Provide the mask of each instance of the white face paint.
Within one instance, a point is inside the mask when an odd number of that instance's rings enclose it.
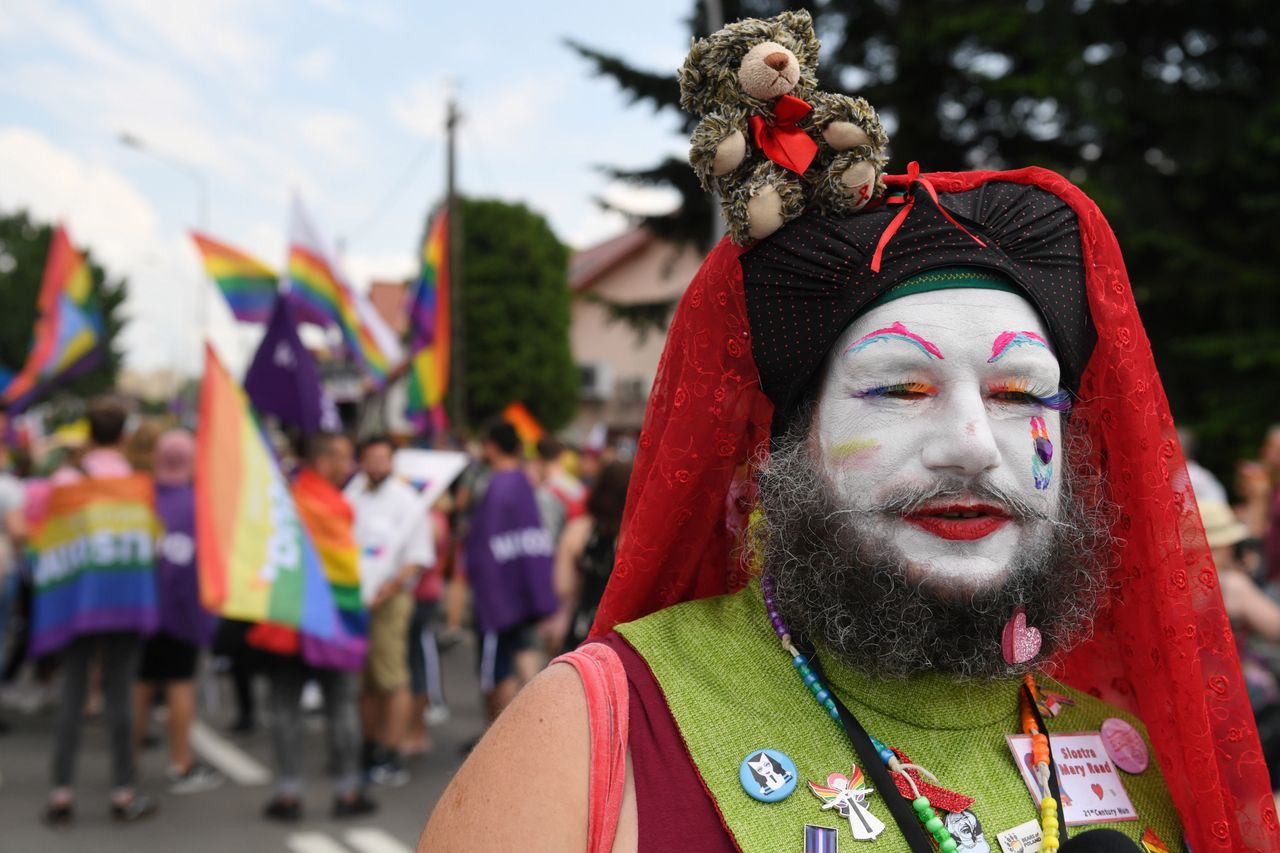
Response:
[[[1048,516],[1056,516],[1060,478],[1060,413],[1041,400],[1059,392],[1059,368],[1040,318],[1028,302],[1012,293],[974,289],[953,289],[907,296],[866,312],[845,331],[833,350],[820,393],[813,429],[825,468],[839,498],[853,510],[872,510],[905,490],[924,490],[944,481],[971,485],[982,479]],[[1010,519],[1003,505],[982,497],[936,499],[909,517],[893,514],[869,514],[869,523],[904,554],[918,580],[968,588],[983,588],[1002,579],[1019,550],[1036,537],[1049,536],[1049,521]]]

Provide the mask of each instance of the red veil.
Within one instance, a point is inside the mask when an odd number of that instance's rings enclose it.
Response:
[[[1117,240],[1097,206],[1065,178],[1037,167],[1007,172],[936,173],[925,176],[939,193],[962,192],[996,181],[1036,186],[1063,199],[1078,217],[1088,300],[1098,340],[1082,377],[1072,424],[1089,435],[1093,465],[1103,474],[1110,497],[1120,506],[1114,592],[1098,616],[1093,638],[1060,661],[1063,680],[1138,715],[1145,722],[1188,839],[1196,850],[1280,850],[1276,811],[1231,632],[1168,405],[1137,310]],[[752,356],[739,247],[726,240],[713,250],[685,293],[674,318],[650,398],[633,473],[616,564],[594,625],[594,635],[675,603],[740,589],[750,577],[740,539],[755,496],[750,462],[767,452],[774,405],[764,395]],[[888,185],[906,189],[907,176],[892,176]]]

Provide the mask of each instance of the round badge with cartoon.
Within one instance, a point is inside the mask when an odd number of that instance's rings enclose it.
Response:
[[[747,794],[758,801],[770,803],[785,799],[795,790],[797,783],[797,775],[795,763],[782,752],[771,749],[762,749],[751,752],[742,762],[740,768],[740,781]]]

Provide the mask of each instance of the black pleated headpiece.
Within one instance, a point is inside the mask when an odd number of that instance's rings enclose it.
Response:
[[[1075,392],[1097,338],[1088,309],[1078,223],[1074,211],[1056,195],[1036,187],[996,180],[966,192],[933,194],[926,180],[916,180],[907,192],[917,200],[894,230],[890,227],[903,211],[904,199],[841,218],[806,213],[740,256],[754,355],[764,392],[775,404],[773,435],[781,435],[792,413],[813,394],[813,385],[831,347],[851,321],[874,300],[911,277],[937,268],[967,266],[1000,271],[1019,287],[1043,317],[1060,363],[1063,387]],[[881,253],[878,273],[871,268],[878,247]]]

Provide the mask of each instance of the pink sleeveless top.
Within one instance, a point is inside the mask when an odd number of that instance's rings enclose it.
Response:
[[[638,851],[698,850],[707,853],[731,853],[738,850],[692,761],[658,684],[642,657],[614,632],[597,642],[589,643],[555,661],[573,666],[582,680],[587,700],[591,745],[588,832],[588,853],[607,853],[613,848],[625,785],[627,753],[629,749],[637,803]]]

